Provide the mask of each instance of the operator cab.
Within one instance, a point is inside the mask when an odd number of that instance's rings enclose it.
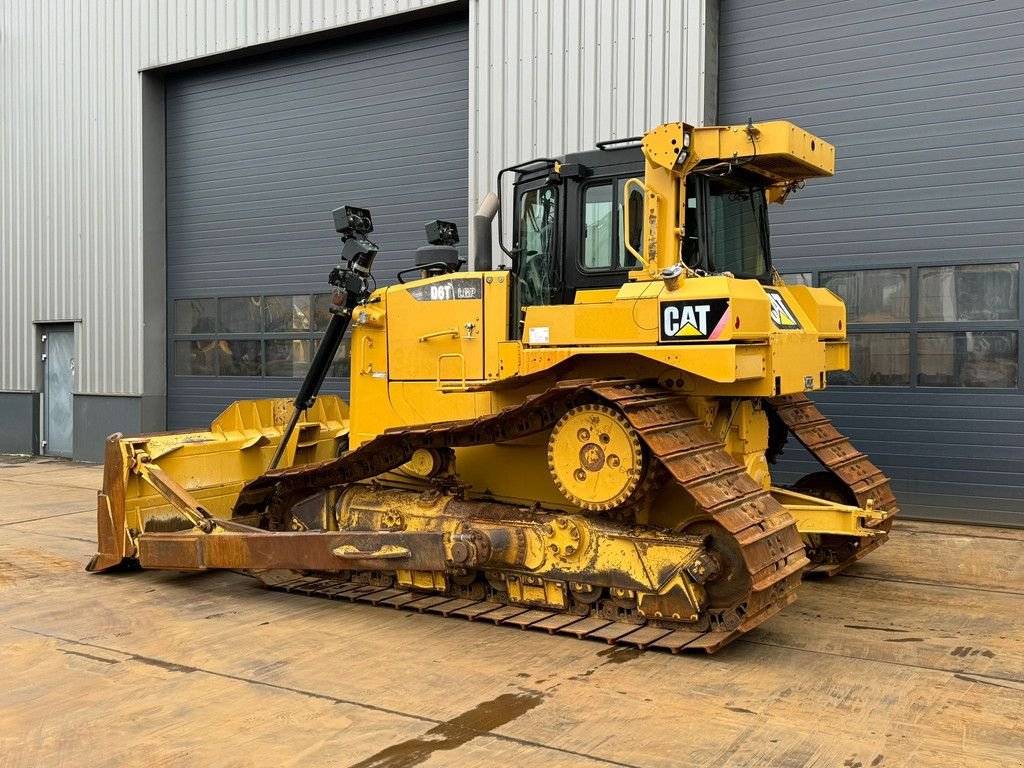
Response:
[[[519,293],[515,306],[572,304],[578,290],[618,287],[629,281],[629,273],[640,265],[625,247],[626,239],[635,250],[642,250],[644,205],[643,194],[635,185],[626,189],[629,178],[644,178],[644,157],[637,139],[619,143],[599,145],[600,149],[567,155],[563,158],[535,160],[503,171],[515,173],[511,248],[502,248],[512,260]],[[728,163],[710,161],[697,166],[687,177],[685,232],[679,257],[688,267],[706,274],[730,273],[737,277],[772,282],[765,178]],[[628,206],[630,232],[625,232],[624,207]]]

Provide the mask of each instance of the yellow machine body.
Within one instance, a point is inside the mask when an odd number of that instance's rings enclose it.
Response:
[[[799,543],[782,543],[794,519],[808,551],[845,541],[851,557],[825,565],[842,568],[885,538],[895,506],[884,500],[865,457],[845,447],[802,396],[825,388],[827,373],[849,367],[845,306],[828,290],[697,272],[680,263],[687,175],[702,162],[744,160],[746,171],[763,176],[767,200],[780,203],[803,179],[833,174],[834,147],[787,122],[774,123],[698,129],[678,122],[658,127],[644,137],[645,175],[626,184],[644,192],[642,241],[631,246],[635,267],[621,287],[578,291],[572,304],[517,307],[515,275],[505,270],[448,273],[381,288],[351,314],[351,411],[335,397],[321,397],[298,424],[279,471],[259,480],[288,422],[287,400],[235,403],[208,431],[110,439],[100,505],[100,551],[90,569],[103,570],[127,559],[166,568],[193,556],[193,567],[253,567],[253,552],[263,552],[267,569],[289,557],[242,542],[255,518],[239,513],[242,489],[296,475],[303,466],[328,475],[336,455],[368,453],[428,425],[476,424],[446,427],[453,437],[442,445],[426,440],[367,484],[324,485],[310,510],[287,519],[273,546],[302,547],[318,532],[338,532],[318,558],[349,559],[352,571],[390,574],[385,583],[473,600],[498,593],[512,605],[578,613],[603,593],[599,618],[688,621],[688,631],[745,631],[792,600],[793,578],[807,564]],[[768,459],[778,424],[792,432],[846,485],[835,494],[773,486]],[[571,393],[544,428],[507,429],[502,414],[537,420],[531,408],[560,389]],[[745,560],[744,583],[755,597],[734,612],[732,594],[714,578]],[[752,530],[780,531],[760,555],[738,517],[744,504],[761,505]],[[395,534],[371,551],[338,535]],[[414,550],[431,535],[435,561]],[[724,528],[741,544],[721,544]]]
[[[826,289],[779,285],[767,291],[756,281],[720,276],[682,279],[672,288],[660,280],[629,283],[613,295],[606,291],[581,292],[575,305],[527,307],[522,341],[507,340],[507,324],[510,288],[507,271],[437,276],[424,282],[381,289],[378,301],[356,311],[352,347],[350,444],[354,447],[401,426],[474,418],[511,406],[566,379],[601,379],[626,374],[631,378],[658,380],[667,388],[687,395],[712,426],[721,403],[729,409],[731,420],[721,436],[737,459],[761,456],[754,469],[760,482],[770,485],[764,453],[767,447],[767,421],[762,411],[750,408],[755,399],[824,389],[827,371],[847,369],[850,359],[844,331],[845,311],[842,301]],[[572,506],[557,489],[546,466],[546,440],[542,438],[463,449],[458,456],[458,475],[469,491],[519,504],[541,503],[545,507],[570,510]],[[659,342],[659,318],[666,302],[724,300],[730,305],[720,334],[712,340],[671,346]],[[415,301],[409,294],[435,285],[434,295],[451,295],[447,287],[456,280],[479,283],[478,298]],[[843,531],[874,535],[859,524],[858,515],[847,514]],[[815,531],[812,511],[801,509],[802,519]],[[829,508],[826,530],[834,529],[834,509]],[[786,319],[772,319],[779,304]],[[751,450],[748,434],[760,435]],[[732,403],[747,401],[732,414]]]

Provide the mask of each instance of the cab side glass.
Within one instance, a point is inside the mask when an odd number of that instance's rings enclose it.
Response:
[[[629,215],[629,233],[625,229],[626,222],[624,201],[626,197],[625,187],[627,179],[589,185],[584,191],[582,203],[583,220],[582,268],[589,272],[617,272],[636,267],[634,257],[626,251],[625,237],[636,251],[643,251],[643,193],[637,188],[630,189],[627,202]]]
[[[707,207],[704,216],[707,227],[708,263],[715,272],[729,272],[741,277],[763,279],[768,276],[769,268],[767,245],[767,204],[763,187],[726,176],[707,178],[705,199]]]
[[[553,261],[556,256],[557,228],[557,194],[551,185],[525,191],[520,198],[518,230],[518,271],[519,303],[524,306],[547,305],[551,303],[554,291],[552,276],[553,272]]]
[[[692,269],[696,269],[701,266],[700,240],[699,236],[698,211],[695,180],[691,175],[686,182],[686,201],[683,238],[682,245],[682,260],[684,264]]]
[[[584,267],[588,269],[606,270],[613,267],[613,245],[615,216],[616,212],[613,197],[613,188],[611,183],[589,186],[584,193],[584,234],[583,251]]]

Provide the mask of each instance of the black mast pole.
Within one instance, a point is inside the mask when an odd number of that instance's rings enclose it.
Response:
[[[268,470],[277,468],[302,413],[313,405],[349,326],[355,307],[369,299],[368,280],[374,259],[380,249],[366,237],[373,229],[369,210],[344,205],[333,211],[335,228],[342,236],[343,243],[342,256],[343,265],[333,268],[328,280],[335,289],[330,311],[333,315],[293,403],[293,411],[270,464]]]

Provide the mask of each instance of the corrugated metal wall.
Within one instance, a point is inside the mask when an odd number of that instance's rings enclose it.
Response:
[[[3,3],[0,79],[0,175],[0,314],[3,336],[0,346],[0,390],[27,390],[39,387],[32,321],[81,320],[76,391],[141,392],[140,330],[135,321],[141,302],[140,205],[137,143],[140,106],[133,36],[124,32],[135,28],[131,4],[77,4],[14,0]]]
[[[143,387],[140,320],[142,295],[141,126],[142,89],[138,70],[435,5],[446,0],[244,0],[210,3],[193,0],[110,0],[69,4],[50,0],[5,0],[0,6],[0,306],[0,390],[32,390],[38,387],[33,320],[80,320],[77,392],[141,394]]]
[[[470,183],[471,209],[494,186],[499,169],[528,159],[594,148],[596,141],[637,135],[662,122],[683,120],[700,125],[715,108],[707,103],[706,78],[708,40],[716,37],[717,0],[520,0],[516,2],[481,0],[470,5],[471,71]]]
[[[144,90],[140,71],[446,3],[450,0],[111,0],[69,4],[51,0],[8,0],[0,4],[0,273],[0,390],[31,391],[40,388],[32,321],[78,320],[77,393],[161,396],[152,366],[143,371],[143,336],[160,335],[152,324],[144,327],[143,296],[156,283],[143,274],[143,206],[144,194],[143,165],[160,163],[144,139],[143,103],[152,104],[159,94]],[[470,211],[503,165],[535,155],[584,149],[600,139],[635,134],[661,121],[684,119],[700,124],[713,110],[713,47],[716,0],[582,0],[503,2],[496,0],[469,0],[471,53],[468,70],[471,105]],[[146,259],[152,259],[153,238],[146,234]]]
[[[1024,78],[1024,16],[1019,0],[984,2],[927,0],[911,3],[871,0],[854,4],[807,0],[730,0],[721,5],[719,69],[719,119],[723,122],[788,118],[837,144],[837,177],[811,183],[772,215],[774,257],[782,272],[1021,260],[1024,252]],[[902,505],[911,515],[1022,524],[1024,516],[1024,393],[1002,390],[851,386],[831,388],[816,399],[844,430],[892,476]],[[790,462],[792,473],[813,468],[804,461]]]
[[[412,266],[415,248],[426,244],[423,223],[436,218],[453,220],[467,233],[468,34],[465,16],[456,16],[205,68],[191,70],[168,79],[166,90],[167,296],[173,322],[174,299],[324,293],[329,272],[338,262],[341,242],[332,225],[331,210],[342,204],[365,206],[374,214],[373,240],[382,248],[373,270],[379,285],[394,281],[396,271]],[[167,427],[190,427],[208,422],[236,398],[293,396],[299,382],[270,374],[268,343],[262,361],[264,377],[176,375],[172,350],[167,391]],[[348,381],[330,378],[326,389],[347,396]]]
[[[139,34],[145,39],[138,68],[150,68],[278,40],[349,25],[446,3],[453,0],[219,0],[215,2],[200,0],[145,0],[143,15],[145,23]],[[129,1],[118,5],[131,5]]]

